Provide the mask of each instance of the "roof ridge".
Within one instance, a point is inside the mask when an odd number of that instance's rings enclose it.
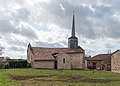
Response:
[[[97,54],[100,55],[111,55],[109,54]]]
[[[69,49],[67,47],[65,48],[56,48],[44,47],[31,47],[34,48],[39,48],[50,49]]]

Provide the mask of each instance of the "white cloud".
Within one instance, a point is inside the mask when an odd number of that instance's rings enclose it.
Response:
[[[61,10],[65,11],[65,9],[61,3],[60,6]]]
[[[76,26],[76,30],[77,36],[79,39],[79,45],[85,49],[87,53],[91,54],[92,55],[99,53],[103,53],[109,50],[113,51],[119,48],[120,36],[120,29],[119,31],[120,23],[120,13],[119,8],[120,10],[119,0],[94,0],[92,1],[84,0],[36,0],[1,0],[0,3],[0,43],[4,46],[6,47],[6,55],[14,56],[16,57],[21,55],[25,56],[26,54],[26,48],[28,43],[30,42],[37,45],[41,46],[54,47],[67,47],[67,39],[70,35],[71,34],[72,14],[73,9],[75,12]]]
[[[38,3],[50,3],[51,0],[26,0],[29,4],[33,6],[34,5]]]
[[[66,40],[66,38],[68,35],[68,33],[69,31],[63,28],[62,30],[59,26],[58,26],[55,24],[48,24],[48,30],[47,31],[45,30],[36,30],[36,32],[39,38],[42,42],[55,43],[61,41]],[[42,27],[42,24],[41,25]]]

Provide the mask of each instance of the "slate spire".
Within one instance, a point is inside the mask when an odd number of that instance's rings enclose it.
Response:
[[[72,30],[71,37],[68,38],[68,48],[73,49],[77,49],[78,47],[78,39],[75,35],[75,24],[74,11],[73,12],[73,17],[72,26]]]
[[[73,17],[72,28],[72,32],[71,37],[75,37],[75,21],[74,14],[74,10],[73,13]]]

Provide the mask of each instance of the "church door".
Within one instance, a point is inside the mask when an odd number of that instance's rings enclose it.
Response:
[[[54,64],[54,68],[57,69],[57,61],[55,61]]]

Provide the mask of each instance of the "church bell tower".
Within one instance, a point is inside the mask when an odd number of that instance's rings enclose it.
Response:
[[[75,18],[73,13],[73,22],[72,22],[72,33],[71,33],[71,37],[68,38],[68,48],[70,48],[70,49],[77,49],[78,48],[78,38],[75,36]],[[73,12],[74,13],[74,12]]]

